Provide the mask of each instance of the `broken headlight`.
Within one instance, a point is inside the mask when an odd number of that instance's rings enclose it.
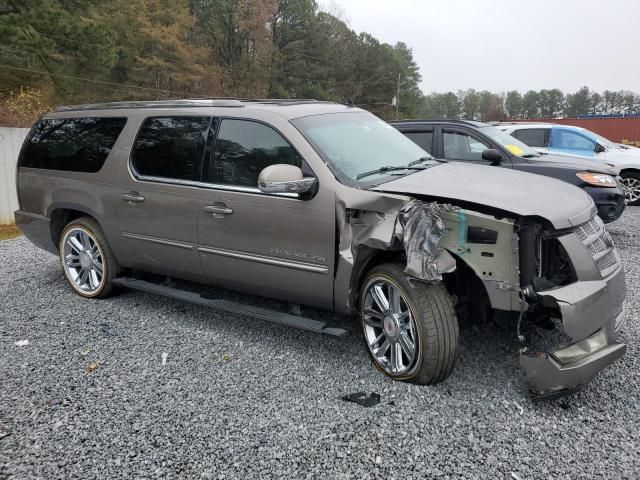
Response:
[[[606,333],[602,330],[599,330],[598,332],[583,340],[556,351],[551,353],[551,356],[561,364],[567,364],[575,362],[599,351],[603,349],[608,345]]]

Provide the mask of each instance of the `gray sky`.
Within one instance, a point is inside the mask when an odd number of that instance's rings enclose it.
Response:
[[[472,88],[499,92],[513,89],[524,91],[531,89],[557,88],[570,93],[585,85],[598,91],[625,89],[640,92],[640,0],[610,0],[606,2],[588,0],[319,0],[329,10],[341,7],[351,28],[358,32],[367,31],[382,41],[393,44],[402,40],[412,48],[423,77],[422,89],[426,93]]]

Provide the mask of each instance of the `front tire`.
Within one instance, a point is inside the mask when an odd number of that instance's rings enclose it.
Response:
[[[119,267],[104,234],[96,221],[88,217],[81,217],[70,222],[64,229],[61,235],[59,245],[59,255],[64,273],[68,283],[76,293],[86,298],[106,298],[114,289],[110,281],[118,275]]]
[[[458,324],[450,297],[442,283],[411,282],[398,264],[383,264],[372,269],[365,278],[360,295],[360,314],[365,343],[375,366],[386,375],[394,379],[419,384],[434,384],[445,380],[452,372],[455,362],[459,333]]]
[[[630,171],[628,172],[624,172],[621,174],[622,180],[622,184],[625,196],[625,201],[627,205],[631,206],[635,206],[640,205],[640,172],[634,171]]]

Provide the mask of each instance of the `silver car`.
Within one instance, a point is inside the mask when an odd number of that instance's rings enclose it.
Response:
[[[34,244],[59,256],[69,286],[82,297],[106,297],[117,287],[130,287],[332,335],[340,335],[345,330],[316,320],[217,299],[154,280],[156,275],[228,288],[358,316],[367,350],[378,370],[394,379],[422,384],[441,382],[454,370],[459,334],[457,314],[478,322],[498,313],[512,322],[530,391],[539,396],[556,396],[582,386],[626,351],[615,337],[624,319],[625,280],[620,260],[588,194],[559,180],[509,170],[438,161],[381,119],[358,108],[317,101],[244,101],[229,99],[121,103],[64,107],[42,118],[31,131],[20,154],[17,178],[20,208],[15,214],[19,227]]]

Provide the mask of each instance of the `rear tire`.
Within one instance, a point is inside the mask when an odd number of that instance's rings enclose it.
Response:
[[[376,367],[386,375],[394,379],[419,384],[434,384],[445,380],[451,373],[454,367],[456,357],[459,333],[458,324],[450,296],[442,283],[425,283],[418,281],[410,282],[400,265],[388,263],[380,265],[372,269],[365,277],[360,296],[360,313],[365,343],[368,351]]]
[[[627,205],[634,206],[640,205],[640,172],[634,171],[630,171],[621,173],[622,180],[622,184],[625,195],[625,201]]]
[[[103,298],[108,296],[112,293],[113,287],[110,280],[117,277],[120,268],[102,230],[96,221],[89,217],[79,217],[66,225],[61,235],[59,243],[59,256],[66,279],[75,292],[85,298]]]

